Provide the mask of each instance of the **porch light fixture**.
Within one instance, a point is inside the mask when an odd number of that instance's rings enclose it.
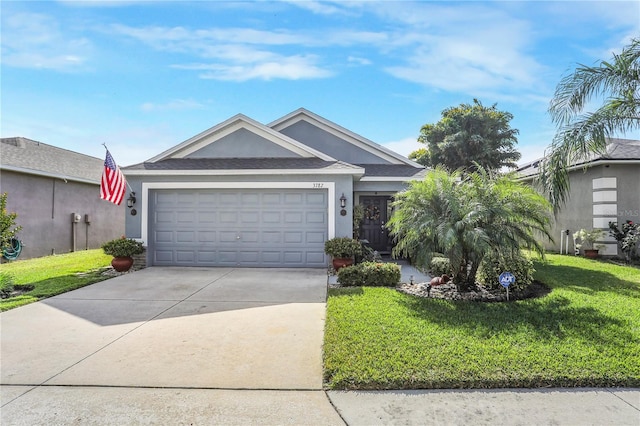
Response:
[[[135,192],[131,192],[129,197],[127,200],[127,206],[128,208],[132,208],[136,202]]]
[[[340,198],[340,204],[341,208],[345,208],[346,207],[346,203],[347,199],[344,194],[343,192],[342,195]]]

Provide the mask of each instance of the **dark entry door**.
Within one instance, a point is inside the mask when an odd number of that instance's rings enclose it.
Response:
[[[391,247],[388,232],[385,225],[389,218],[391,197],[385,196],[360,196],[360,203],[364,208],[364,219],[362,225],[362,238],[368,240],[372,248],[379,252],[391,252]]]

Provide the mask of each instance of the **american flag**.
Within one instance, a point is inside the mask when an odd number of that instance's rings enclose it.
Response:
[[[122,173],[116,164],[108,150],[107,149],[100,189],[100,198],[112,202],[115,204],[120,205],[124,197],[126,186],[126,181]]]

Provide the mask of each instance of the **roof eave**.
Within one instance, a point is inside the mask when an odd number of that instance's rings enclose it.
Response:
[[[70,181],[97,185],[101,184],[99,180],[92,180],[79,177],[75,177],[56,173],[26,168],[14,166],[4,164],[0,166],[0,170],[5,170],[20,173],[63,180],[66,181]]]
[[[224,176],[247,175],[345,175],[364,176],[365,170],[361,168],[350,168],[348,169],[244,169],[212,170],[211,169],[201,170],[122,170],[125,176]]]

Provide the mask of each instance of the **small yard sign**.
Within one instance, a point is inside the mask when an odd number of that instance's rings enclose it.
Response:
[[[515,282],[515,275],[510,272],[503,272],[499,277],[499,281],[502,286],[506,288],[507,294],[507,302],[509,299],[509,286]]]

